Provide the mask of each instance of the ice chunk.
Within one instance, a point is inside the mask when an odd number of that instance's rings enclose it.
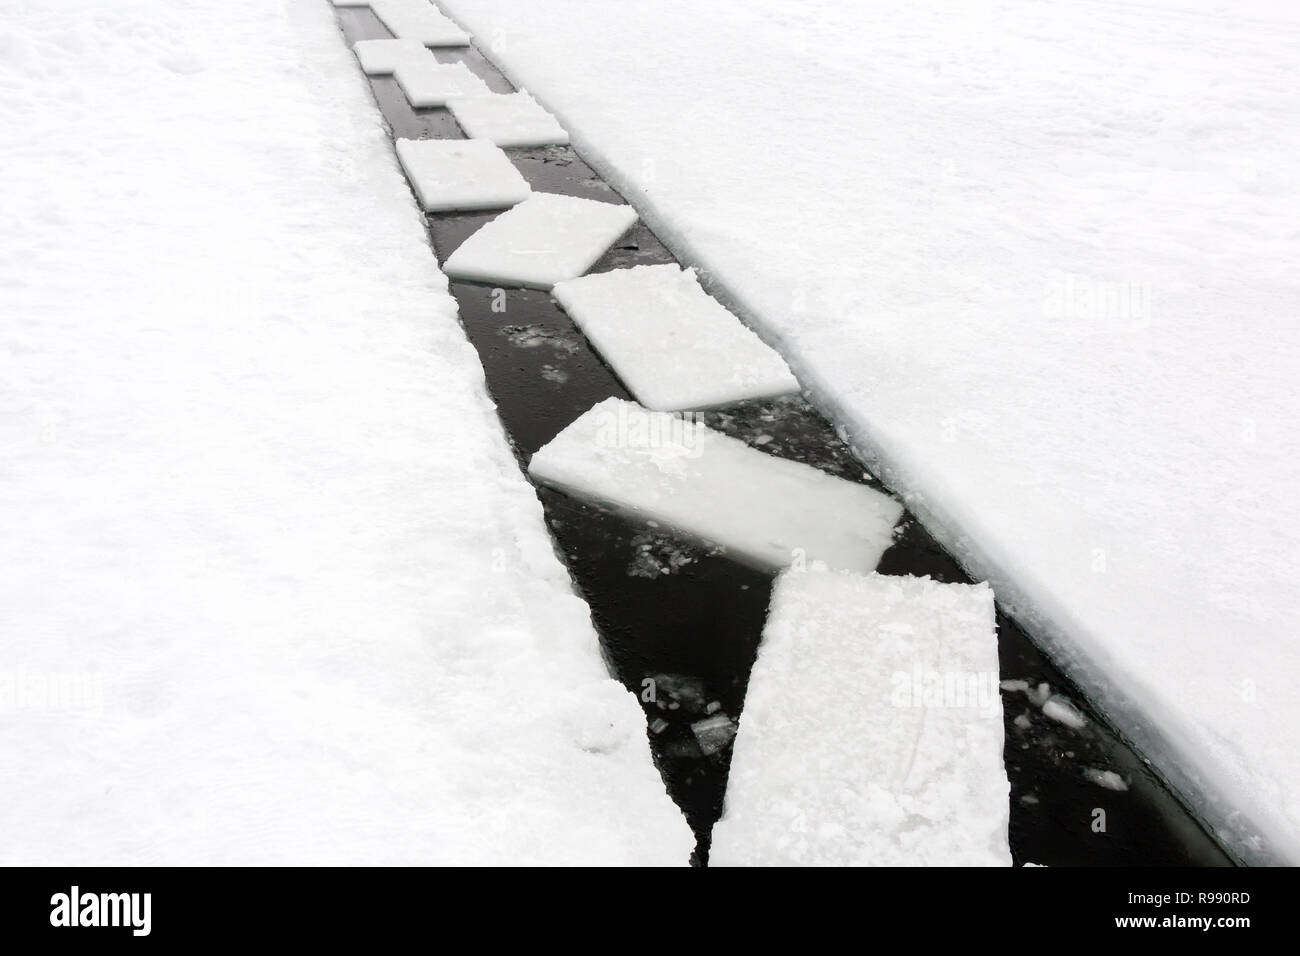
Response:
[[[1117,772],[1088,767],[1083,769],[1083,776],[1090,782],[1098,786],[1115,791],[1123,792],[1128,790],[1128,784]]]
[[[525,91],[508,94],[493,93],[453,98],[446,104],[467,136],[488,139],[502,147],[520,147],[568,144],[569,135],[551,115]]]
[[[925,578],[858,575],[819,570],[784,573],[777,581],[734,746],[723,815],[713,831],[710,865],[1008,865],[1009,786],[1003,763],[1004,744],[993,595],[987,585],[942,584]]]
[[[1070,701],[1062,697],[1053,696],[1043,704],[1042,709],[1044,715],[1073,729],[1080,729],[1087,725],[1087,720]]]
[[[426,140],[397,139],[397,155],[425,211],[477,210],[507,207],[522,201],[530,194],[530,187],[502,150],[486,140]]]
[[[903,510],[899,502],[875,490],[825,473],[808,465],[773,457],[695,421],[665,413],[648,411],[633,403],[611,397],[593,407],[532,457],[530,474],[565,491],[665,523],[692,537],[726,548],[733,557],[771,571],[819,560],[833,567],[866,572],[873,570],[893,539],[893,528]]]
[[[444,271],[449,277],[505,285],[549,289],[557,282],[581,276],[637,219],[633,208],[581,198],[540,192],[488,223],[463,243],[444,263]]]
[[[782,358],[724,307],[704,292],[692,271],[667,264],[640,266],[587,276],[557,284],[552,293],[644,407],[664,411],[706,408],[748,399],[771,397],[799,391],[799,385]]]
[[[371,0],[370,5],[375,15],[395,37],[416,41],[426,46],[461,46],[469,44],[470,36],[437,9],[427,0]]]
[[[736,724],[726,713],[717,713],[691,724],[691,730],[702,752],[707,756],[720,752],[730,743],[736,734]]]
[[[421,64],[437,63],[432,53],[421,43],[411,40],[386,38],[357,41],[352,48],[364,73],[371,75],[385,75],[397,72],[404,66],[413,66],[419,68]]]
[[[442,107],[450,97],[487,92],[488,87],[462,63],[443,64],[431,59],[427,61],[412,61],[399,64],[394,76],[413,108]]]

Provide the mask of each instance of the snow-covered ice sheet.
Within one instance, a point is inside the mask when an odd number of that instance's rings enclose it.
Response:
[[[643,409],[634,403],[611,397],[591,408],[534,455],[528,468],[534,477],[570,493],[662,523],[710,544],[723,546],[732,557],[771,571],[821,561],[834,568],[871,572],[893,540],[893,529],[903,509],[895,500],[871,488],[832,476],[808,465],[771,456],[686,417]]]
[[[485,83],[462,63],[440,63],[432,58],[425,61],[414,60],[398,64],[393,76],[413,108],[433,108],[445,106],[448,99],[458,96],[478,94],[489,92]]]
[[[456,97],[449,100],[446,104],[468,137],[488,139],[502,147],[525,147],[568,144],[568,134],[552,116],[525,91],[506,94],[491,93],[483,95]]]
[[[23,134],[0,139],[0,206],[24,226],[0,238],[0,649],[0,864],[685,864],[695,841],[650,761],[643,714],[632,695],[607,677],[588,612],[553,553],[536,495],[514,462],[383,126],[327,3],[311,0],[232,7],[226,0],[64,0],[55,19],[42,4],[7,7],[0,65],[0,124]]]
[[[1004,740],[993,595],[987,585],[943,584],[924,578],[809,571],[785,573],[777,580],[735,741],[723,814],[713,831],[709,865],[1009,866],[1009,786],[1003,763]]]
[[[694,272],[672,264],[640,266],[591,275],[557,284],[551,292],[643,406],[662,411],[704,409],[734,402],[798,392],[799,385],[782,358],[724,307],[702,290]]]
[[[444,272],[453,278],[535,288],[549,289],[557,282],[583,275],[636,220],[636,212],[629,206],[537,191],[524,201],[483,226],[452,253],[444,264]]]
[[[370,0],[369,5],[376,16],[395,37],[417,41],[429,47],[468,45],[471,37],[427,0]]]
[[[418,41],[388,38],[364,40],[354,43],[353,50],[363,71],[369,75],[384,75],[396,73],[404,66],[414,66],[418,68],[420,64],[437,63],[436,59],[430,50]]]
[[[685,261],[708,270],[705,285],[780,348],[805,387],[844,426],[939,538],[1066,664],[1095,701],[1207,818],[1234,854],[1300,863],[1300,755],[1289,729],[1300,725],[1300,652],[1295,624],[1300,567],[1300,347],[1296,156],[1300,154],[1300,90],[1295,82],[1300,5],[1259,0],[1154,0],[1142,4],[1023,0],[878,4],[733,0],[622,5],[617,18],[595,17],[583,0],[446,0],[444,6],[512,76],[560,119],[581,151]]]
[[[426,140],[398,139],[396,145],[398,157],[425,211],[479,210],[508,207],[526,199],[532,190],[502,150],[487,140]]]

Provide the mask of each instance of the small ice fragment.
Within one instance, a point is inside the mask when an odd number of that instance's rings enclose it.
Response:
[[[715,713],[722,708],[719,701],[712,701],[705,707],[705,712],[710,715]]]
[[[638,218],[630,206],[536,191],[531,197],[483,226],[452,253],[442,268],[450,278],[550,290],[555,283],[583,275]]]
[[[652,733],[658,735],[669,726],[669,723],[661,717],[657,717],[650,723],[649,728]]]
[[[726,713],[718,713],[691,724],[691,729],[703,753],[709,755],[719,752],[729,744],[736,734],[736,725]]]
[[[1113,791],[1124,792],[1128,790],[1128,786],[1125,780],[1116,772],[1088,767],[1083,769],[1083,776],[1090,782],[1096,785]]]
[[[1073,729],[1080,729],[1087,725],[1087,720],[1069,700],[1059,696],[1053,696],[1043,704],[1042,709],[1044,715]]]
[[[1035,689],[1027,691],[1030,700],[1036,705],[1041,707],[1051,696],[1051,689],[1048,683],[1044,682],[1037,685]]]
[[[491,93],[451,98],[446,104],[467,136],[489,140],[502,147],[525,147],[568,144],[569,136],[556,120],[527,93],[522,91],[509,94]]]
[[[1019,715],[1014,718],[1013,722],[1015,726],[1023,730],[1031,728],[1031,720],[1027,712]]]
[[[1000,684],[1000,688],[1005,691],[1010,692],[1019,692],[1028,693],[1029,689],[1029,685],[1027,681],[1018,679],[1003,680]]]

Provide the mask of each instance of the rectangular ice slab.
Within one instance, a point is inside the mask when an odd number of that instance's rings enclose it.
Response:
[[[797,392],[800,387],[781,356],[702,289],[693,272],[668,264],[640,266],[587,276],[557,284],[552,293],[644,407],[665,411],[707,408],[738,401]]]
[[[1004,739],[993,596],[987,585],[943,584],[924,578],[791,570],[778,579],[736,737],[723,815],[713,831],[710,865],[1006,866],[1011,864],[1008,842],[1009,786],[1003,763]]]
[[[485,140],[424,140],[398,139],[396,145],[399,160],[423,208],[432,212],[491,209],[511,206],[526,199],[531,191],[529,185],[500,148]]]
[[[523,91],[509,94],[492,93],[485,95],[459,97],[449,100],[447,105],[468,137],[487,139],[503,147],[523,147],[568,144],[569,135],[551,115],[527,93]]]
[[[429,61],[411,61],[398,64],[394,77],[413,108],[431,108],[444,106],[450,97],[489,92],[484,82],[462,63],[442,64],[431,58]]]
[[[443,269],[448,276],[459,279],[549,290],[557,282],[581,276],[637,219],[633,208],[581,198],[539,192],[480,228],[445,261]]]
[[[469,43],[471,37],[437,9],[427,0],[372,0],[370,5],[375,15],[394,36],[400,39],[414,40],[426,46],[463,46]]]
[[[397,72],[404,66],[413,66],[418,67],[423,64],[437,64],[436,60],[427,47],[417,41],[387,38],[364,40],[355,42],[353,49],[364,72],[369,75],[385,75]]]
[[[533,456],[529,469],[532,476],[572,494],[655,520],[708,543],[723,546],[732,557],[771,571],[819,560],[834,568],[871,572],[893,540],[893,528],[902,512],[901,504],[874,489],[835,477],[805,464],[776,458],[686,418],[650,410],[612,397],[594,406]]]

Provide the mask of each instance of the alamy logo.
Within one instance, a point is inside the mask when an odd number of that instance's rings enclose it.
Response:
[[[149,936],[151,927],[151,893],[81,893],[78,886],[73,885],[69,893],[56,893],[51,898],[50,924],[56,927],[131,927],[134,936]]]

